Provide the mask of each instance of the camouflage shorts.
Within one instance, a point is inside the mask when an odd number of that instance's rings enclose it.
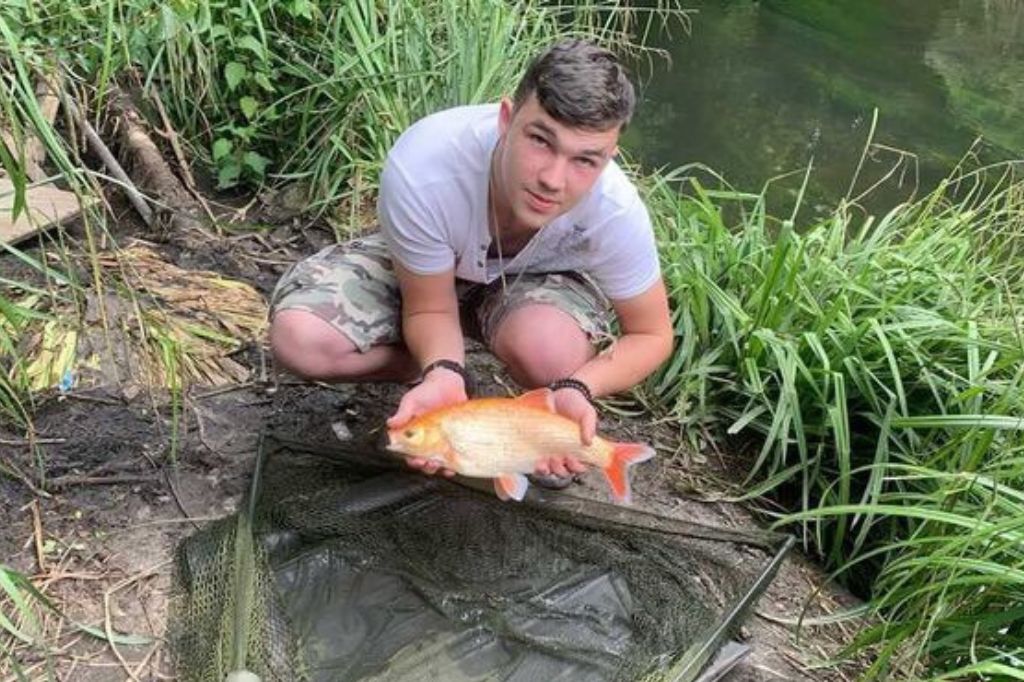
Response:
[[[378,233],[342,244],[332,245],[295,264],[282,277],[271,296],[271,316],[278,310],[294,309],[312,312],[349,338],[362,352],[375,345],[401,342],[400,292],[386,245]],[[611,316],[608,301],[596,286],[583,276],[572,273],[528,273],[506,277],[507,287],[499,280],[484,285],[457,279],[456,284],[464,332],[491,347],[494,333],[506,315],[522,305],[536,303],[552,305],[569,314],[595,344],[610,337]]]

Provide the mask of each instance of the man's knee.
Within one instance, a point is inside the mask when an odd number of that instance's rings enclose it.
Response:
[[[571,315],[551,305],[531,304],[510,312],[500,324],[494,336],[492,350],[508,366],[511,373],[518,382],[530,387],[546,385],[555,380],[570,375],[594,356],[595,350],[590,340]]]
[[[315,315],[302,310],[287,309],[274,313],[269,332],[269,342],[276,361],[286,369],[305,379],[323,379],[346,374],[345,368],[349,361],[358,351],[353,342],[329,324]]]

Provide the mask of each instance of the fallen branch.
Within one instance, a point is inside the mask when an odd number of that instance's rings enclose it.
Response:
[[[90,476],[67,475],[56,478],[47,483],[47,489],[55,491],[74,486],[97,486],[131,484],[157,481],[159,477],[155,474],[142,474],[136,475]]]
[[[101,159],[111,175],[123,185],[130,202],[148,226],[152,227],[154,220],[153,211],[130,178],[74,102],[71,97],[62,92],[61,95],[63,104],[82,130],[91,149]]]
[[[169,221],[172,229],[181,232],[197,232],[209,238],[215,238],[195,216],[204,208],[182,184],[165,161],[163,155],[146,131],[143,118],[126,95],[114,86],[111,91],[109,108],[116,118],[121,135],[122,145],[141,186],[159,198],[160,202],[171,209]]]

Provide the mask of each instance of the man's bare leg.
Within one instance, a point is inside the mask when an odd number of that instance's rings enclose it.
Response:
[[[568,377],[594,356],[596,351],[586,334],[569,314],[552,305],[542,304],[529,304],[514,309],[501,322],[494,334],[492,352],[505,363],[511,375],[519,384],[529,388],[544,386],[557,379]]]
[[[360,352],[351,340],[314,314],[302,310],[286,309],[275,312],[268,336],[274,357],[282,367],[305,379],[333,382],[352,381],[412,381],[419,376],[419,366],[402,345],[382,345],[372,347],[365,352]]]

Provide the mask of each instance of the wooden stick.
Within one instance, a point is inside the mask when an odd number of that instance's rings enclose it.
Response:
[[[131,203],[149,227],[153,227],[154,218],[152,210],[133,182],[88,121],[82,114],[70,96],[61,93],[65,108],[69,111],[83,131],[90,147],[101,159],[108,170],[123,186]]]
[[[39,499],[33,499],[30,506],[33,520],[33,530],[37,562],[40,573],[45,573],[48,571],[45,560],[43,534],[39,503]]]
[[[0,439],[0,445],[18,446],[25,445],[61,444],[66,442],[66,438],[26,438],[22,439]]]

